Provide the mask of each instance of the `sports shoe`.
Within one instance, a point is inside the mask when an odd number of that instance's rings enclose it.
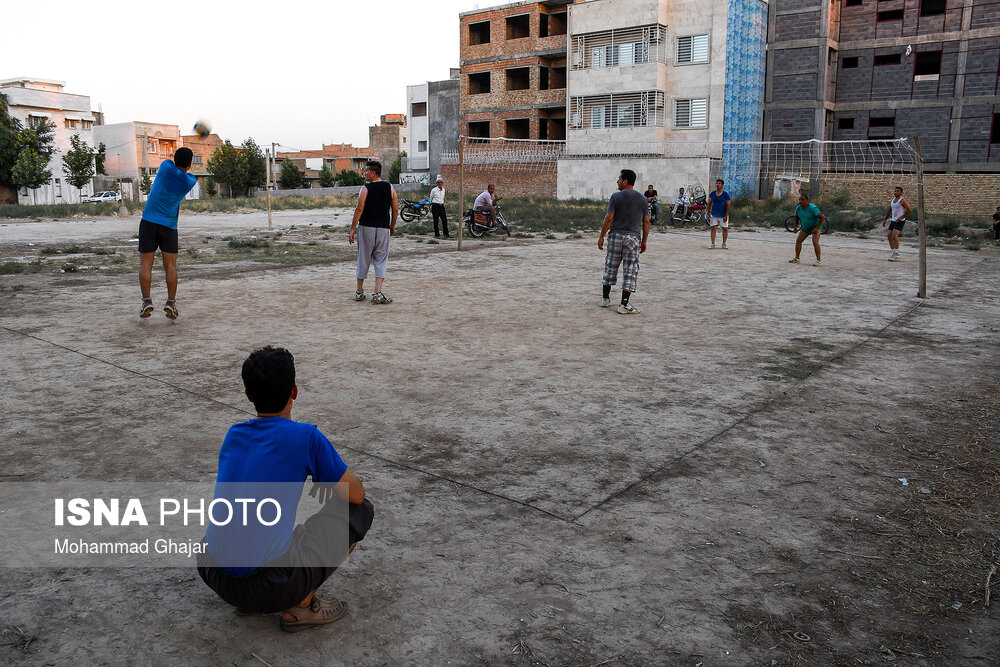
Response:
[[[818,260],[813,263],[813,267],[814,266],[820,267],[823,266],[823,262]]]
[[[900,261],[900,255],[898,254],[893,254],[887,261],[894,262]]]
[[[361,301],[365,301],[368,299],[367,298],[363,292],[356,292],[355,295],[354,300],[359,302]]]
[[[641,311],[630,304],[620,304],[617,309],[617,312],[621,314],[637,314]]]
[[[728,249],[728,248],[725,242],[721,245],[721,249]]]
[[[602,307],[609,307],[611,304],[611,300],[608,298],[602,298],[600,305]]]
[[[799,264],[801,263],[799,258],[794,258],[788,261],[790,262],[788,263]]]
[[[710,247],[710,249],[714,249],[716,248],[716,244],[714,243],[712,243]]]
[[[371,303],[376,304],[386,304],[392,302],[392,298],[388,297],[381,292],[378,292],[371,297]]]
[[[153,304],[151,299],[143,299],[140,313],[139,318],[146,318],[150,317],[153,312],[154,308]]]
[[[176,319],[179,315],[179,312],[177,308],[174,299],[166,301],[163,309],[167,317],[172,320]]]

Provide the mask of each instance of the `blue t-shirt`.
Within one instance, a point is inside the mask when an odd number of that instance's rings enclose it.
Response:
[[[712,202],[711,211],[711,216],[721,218],[726,216],[727,212],[727,204],[730,200],[730,196],[725,190],[719,195],[714,191],[712,191],[709,196]]]
[[[220,449],[215,498],[225,498],[232,503],[235,495],[246,494],[256,496],[255,491],[264,493],[278,501],[281,507],[281,519],[270,528],[257,523],[255,506],[250,506],[248,526],[242,524],[242,515],[224,527],[209,523],[206,533],[207,550],[224,569],[238,575],[249,573],[286,553],[291,546],[296,512],[306,475],[310,475],[314,482],[337,483],[348,469],[331,443],[316,426],[274,416],[259,418],[233,425],[229,430]],[[275,513],[272,505],[263,505],[264,521],[272,521]],[[234,503],[233,507],[240,512],[242,506]],[[219,510],[220,522],[226,513]]]
[[[820,223],[820,209],[813,203],[809,203],[806,209],[803,209],[800,204],[796,206],[795,213],[798,217],[801,223],[801,231],[808,232],[815,228]]]
[[[162,162],[157,172],[142,215],[142,219],[174,229],[177,228],[179,208],[181,202],[197,181],[196,177],[177,168],[171,159],[167,159]]]

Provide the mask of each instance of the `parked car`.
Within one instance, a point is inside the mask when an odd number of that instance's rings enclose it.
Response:
[[[103,191],[82,199],[82,202],[86,203],[101,202],[121,202],[121,196],[119,192],[115,191]]]

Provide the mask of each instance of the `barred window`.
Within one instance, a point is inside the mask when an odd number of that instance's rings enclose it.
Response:
[[[707,63],[709,59],[708,38],[708,34],[700,35],[678,37],[677,41],[676,64],[701,63]]]
[[[707,99],[678,99],[674,101],[674,126],[680,128],[695,128],[707,126]]]
[[[664,126],[664,95],[662,91],[644,91],[638,92],[573,98],[571,103],[572,109],[570,120],[570,127],[579,129],[586,128],[594,129],[624,127]]]
[[[666,27],[661,25],[651,25],[632,28],[574,35],[572,41],[572,69],[581,69],[636,65],[652,62],[665,62],[666,38]]]

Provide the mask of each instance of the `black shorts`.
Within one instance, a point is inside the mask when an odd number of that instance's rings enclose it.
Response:
[[[273,613],[286,610],[298,604],[312,591],[316,590],[336,570],[337,566],[293,566],[301,553],[310,562],[317,562],[316,557],[308,558],[310,553],[324,553],[322,560],[339,563],[346,555],[349,545],[363,540],[373,521],[375,507],[367,498],[359,505],[350,505],[348,515],[349,544],[343,544],[343,521],[341,512],[321,510],[294,529],[291,548],[286,554],[249,574],[243,575],[232,574],[218,566],[209,553],[198,554],[198,572],[207,585],[226,602],[240,609],[262,613]],[[327,507],[332,509],[335,503],[328,503]]]
[[[898,231],[902,231],[906,221],[905,219],[896,220],[890,221],[889,228],[888,226],[889,231],[897,230]]]
[[[166,253],[178,253],[178,230],[142,219],[140,223],[138,232],[139,244],[138,248],[140,253],[154,252],[158,249]]]

